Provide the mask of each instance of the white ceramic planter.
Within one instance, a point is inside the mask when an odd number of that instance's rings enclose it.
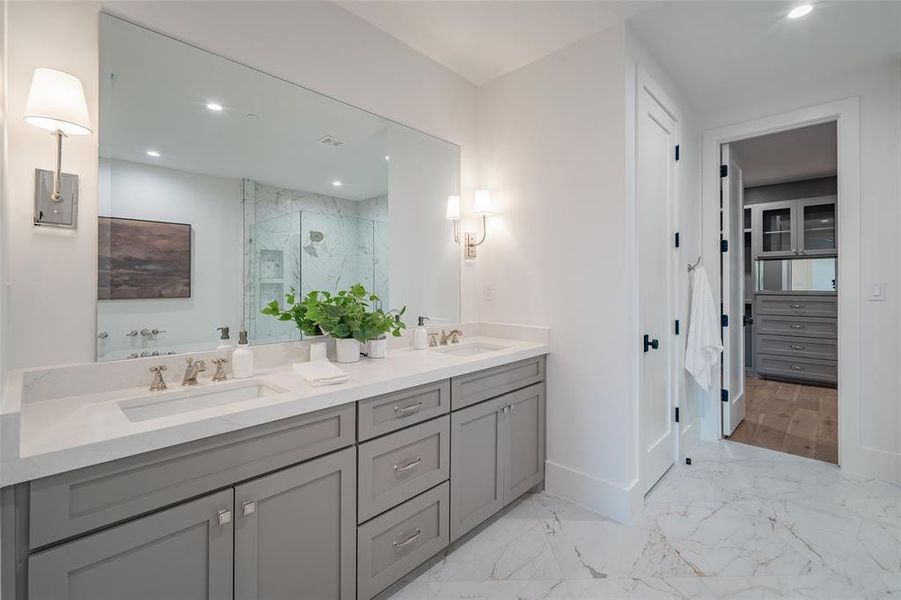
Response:
[[[371,340],[368,343],[368,349],[367,356],[370,358],[384,358],[387,356],[388,350],[387,338],[381,338],[383,339]]]
[[[346,339],[336,339],[336,360],[340,363],[354,363],[360,361],[360,342],[352,338]]]

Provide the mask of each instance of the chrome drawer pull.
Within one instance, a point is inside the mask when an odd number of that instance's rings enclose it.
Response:
[[[792,324],[791,323],[790,328],[795,329],[802,329],[805,327],[802,325],[796,324]]]
[[[423,403],[417,402],[406,406],[395,406],[394,410],[396,418],[402,418],[413,415],[419,412]]]
[[[218,511],[218,525],[223,526],[231,522],[232,512],[228,509],[223,509]]]
[[[801,309],[805,307],[805,305],[803,304],[790,304],[789,307],[793,309]]]
[[[798,371],[802,371],[805,369],[801,366],[797,365],[792,365],[791,368],[793,370]]]
[[[398,540],[399,536],[394,540],[393,545],[396,551],[402,550],[407,546],[413,542],[420,536],[422,532],[420,528],[417,528],[414,533],[410,535],[404,540],[400,542]]]
[[[800,345],[790,345],[790,348],[796,350],[803,350],[804,348],[804,346]]]
[[[416,467],[421,463],[422,459],[419,455],[405,463],[398,463],[394,465],[395,476],[398,476],[402,474],[407,471]]]
[[[255,513],[256,509],[256,502],[250,501],[242,504],[242,516],[247,517]]]

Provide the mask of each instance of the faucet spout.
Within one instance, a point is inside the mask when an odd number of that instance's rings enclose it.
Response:
[[[192,356],[186,359],[186,367],[182,383],[183,386],[196,385],[197,383],[197,377],[199,373],[206,370],[206,366],[204,360],[199,360],[195,361]]]

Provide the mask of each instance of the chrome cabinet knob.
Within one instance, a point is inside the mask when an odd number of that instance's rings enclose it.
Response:
[[[231,522],[232,516],[232,511],[229,509],[222,509],[218,511],[218,525],[223,526]]]
[[[256,501],[249,501],[242,504],[242,516],[247,517],[255,513],[256,507]]]

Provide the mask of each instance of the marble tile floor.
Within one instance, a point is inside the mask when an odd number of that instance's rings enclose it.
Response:
[[[642,514],[625,526],[545,493],[527,496],[507,513],[452,552],[434,559],[430,567],[393,595],[391,600],[460,600],[763,599],[775,598],[827,600],[901,598],[901,486],[850,475],[827,463],[727,441],[701,444],[692,454],[693,466],[675,465],[650,493]]]

